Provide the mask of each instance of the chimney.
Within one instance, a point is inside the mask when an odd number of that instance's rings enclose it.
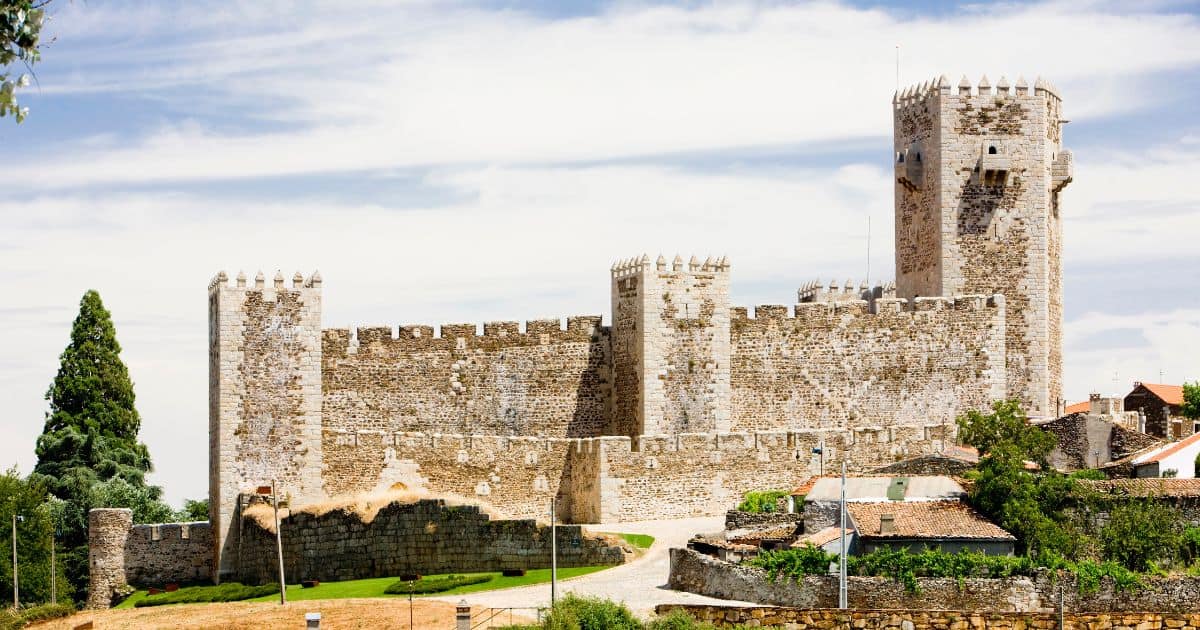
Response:
[[[882,535],[894,534],[896,530],[895,527],[895,515],[890,513],[885,513],[880,515],[880,521],[879,534]]]

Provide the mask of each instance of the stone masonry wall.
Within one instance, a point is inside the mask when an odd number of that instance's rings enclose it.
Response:
[[[1008,304],[1006,369],[1009,395],[1021,398],[1033,418],[1055,415],[1061,402],[1061,320],[1062,316],[1060,191],[1071,181],[1070,154],[1061,147],[1061,101],[1054,90],[1039,80],[1031,93],[1026,83],[991,85],[982,80],[975,91],[966,79],[955,89],[945,79],[902,92],[895,101],[897,292],[900,297],[968,293],[1003,294]]]
[[[568,451],[577,440],[560,438],[539,438],[484,435],[435,435],[373,431],[346,432],[325,431],[322,438],[326,464],[324,472],[325,490],[329,496],[346,496],[397,489],[424,490],[434,494],[448,493],[481,501],[490,505],[506,518],[539,518],[548,513],[551,500],[558,492],[570,493],[563,483]]]
[[[881,577],[849,577],[847,590],[849,607],[865,609],[955,610],[1035,613],[1056,611],[1061,593],[1066,610],[1097,612],[1150,611],[1159,612],[1196,613],[1195,602],[1200,601],[1200,577],[1147,578],[1144,589],[1119,590],[1110,578],[1103,578],[1097,591],[1082,594],[1074,577],[1043,572],[1035,577],[987,578],[965,578],[961,584],[955,578],[918,578],[920,593],[908,593],[901,582]],[[798,582],[781,578],[772,583],[763,569],[725,562],[689,549],[671,549],[670,588],[718,598],[800,608],[836,608],[838,600],[838,581],[836,576],[807,576]]]
[[[1200,613],[1086,613],[1066,612],[1061,619],[1057,613],[983,613],[971,611],[905,610],[848,610],[765,607],[743,607],[704,605],[669,605],[659,605],[655,612],[661,616],[680,609],[696,619],[722,627],[744,625],[750,627],[783,627],[789,630],[828,630],[832,628],[854,628],[858,630],[954,630],[970,628],[976,630],[1095,630],[1101,628],[1115,630],[1197,630],[1200,626]]]
[[[731,373],[734,430],[768,430],[954,423],[954,418],[968,408],[984,408],[1004,395],[1004,336],[1006,311],[1002,297],[965,296],[954,298],[876,299],[877,313],[868,312],[866,301],[796,304],[793,317],[783,306],[758,306],[752,319],[743,308],[733,308]]]
[[[209,523],[204,522],[132,525],[132,510],[121,508],[97,508],[89,512],[89,608],[106,608],[110,605],[115,591],[126,584],[144,586],[209,580],[213,574],[213,531]]]
[[[749,490],[789,489],[820,472],[820,458],[811,449],[824,442],[827,469],[838,469],[842,457],[848,457],[848,468],[855,473],[915,455],[940,451],[951,429],[944,425],[922,426],[862,427],[850,431],[826,430],[691,434],[668,436],[641,436],[634,442],[627,438],[609,437],[580,441],[592,444],[592,449],[575,453],[578,457],[598,457],[600,504],[599,523],[725,514]]]
[[[729,430],[730,411],[729,356],[730,352],[729,267],[727,261],[707,259],[702,263],[693,256],[686,265],[678,255],[670,265],[661,255],[653,264],[646,255],[615,265],[612,272],[617,405],[614,426],[619,429],[613,434],[636,435]]]
[[[423,500],[408,504],[393,503],[382,508],[370,522],[364,522],[358,515],[338,510],[319,515],[301,512],[282,519],[284,570],[290,581],[313,579],[326,581],[395,576],[411,573],[428,574],[543,568],[550,567],[550,528],[530,520],[492,520],[475,506],[448,506],[440,500]],[[621,564],[625,560],[621,546],[607,537],[587,535],[577,526],[558,526],[557,531],[558,566],[566,567]],[[274,533],[248,517],[243,524],[237,578],[248,583],[262,583],[276,579],[278,569]]]
[[[390,328],[359,328],[355,337],[346,329],[323,330],[322,375],[322,414],[325,430],[479,434],[554,437],[585,437],[601,434],[607,429],[611,391],[609,331],[600,326],[601,317],[568,317],[565,331],[558,320],[527,321],[524,333],[517,322],[484,323],[482,335],[477,334],[475,325],[442,325],[438,337],[431,326],[402,326],[397,337]]]
[[[215,548],[221,556],[228,552],[227,542],[236,536],[235,514],[239,494],[252,492],[276,479],[294,500],[318,500],[321,496],[321,363],[320,359],[321,281],[319,274],[306,279],[297,273],[287,289],[282,274],[277,274],[269,288],[260,272],[251,287],[240,273],[231,287],[223,271],[209,285],[210,372],[210,517],[215,527]],[[217,565],[224,571],[224,560]]]

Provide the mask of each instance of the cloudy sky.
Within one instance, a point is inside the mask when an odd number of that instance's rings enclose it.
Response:
[[[735,304],[791,303],[796,286],[811,279],[858,278],[892,279],[891,97],[898,44],[902,85],[938,76],[1047,77],[1063,92],[1077,177],[1064,194],[1067,398],[1126,391],[1133,380],[1177,382],[1200,377],[1200,117],[1200,4],[1193,2],[1015,2],[996,5],[740,2],[664,6],[630,2],[453,3],[131,2],[61,0],[53,4],[36,85],[23,94],[32,114],[22,126],[1,119],[0,220],[0,399],[0,465],[31,469],[52,379],[82,292],[97,288],[112,312],[136,388],[146,440],[171,503],[207,493],[207,281],[218,271],[321,271],[325,281],[324,326],[512,320],[609,312],[608,268],[614,258],[643,253],[726,254],[733,263]]]

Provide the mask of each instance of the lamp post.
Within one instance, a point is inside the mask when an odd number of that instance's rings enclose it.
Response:
[[[275,530],[279,572],[280,592],[280,601],[281,605],[286,605],[286,588],[281,538],[281,531],[278,510],[278,497],[276,484],[276,480],[272,479],[271,486],[273,505]]]
[[[556,523],[556,497],[552,497],[550,509],[551,553],[551,607],[553,607],[556,601],[557,579],[557,558]]]
[[[840,543],[839,572],[839,608],[844,609],[848,608],[847,577],[847,557],[846,528],[846,463],[843,458],[841,473],[840,512]]]
[[[57,604],[57,593],[56,552],[57,524],[51,531],[51,564],[50,587],[50,592],[51,604]]]
[[[12,573],[13,577],[13,604],[14,608],[20,608],[19,597],[19,582],[18,569],[17,546],[17,525],[18,521],[24,522],[24,517],[16,514],[15,505],[14,501],[14,512],[12,516],[12,559],[13,569]]]

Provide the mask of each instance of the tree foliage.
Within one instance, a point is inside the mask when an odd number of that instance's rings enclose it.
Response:
[[[1180,510],[1151,499],[1131,499],[1116,504],[1111,511],[1109,520],[1099,533],[1105,557],[1118,563],[1133,571],[1146,571],[1155,566],[1169,565],[1185,554],[1185,533],[1186,523]]]
[[[750,491],[744,494],[742,502],[740,502],[736,509],[740,511],[755,513],[771,513],[777,511],[778,503],[779,499],[787,497],[789,493],[785,490],[767,490],[765,491]]]
[[[45,486],[35,480],[21,478],[14,467],[0,476],[0,548],[6,561],[0,563],[0,592],[11,593],[13,584],[11,558],[8,551],[12,549],[12,518],[15,512],[19,519],[16,529],[20,596],[23,603],[49,602],[51,587],[51,549],[56,529],[55,512],[48,501]],[[65,577],[64,564],[58,563],[56,573],[58,596],[66,602],[74,591]]]
[[[44,19],[44,7],[49,0],[0,0],[0,69],[0,117],[13,115],[18,123],[22,122],[28,113],[28,108],[20,106],[16,96],[17,89],[29,86],[29,75],[24,72],[14,77],[8,68],[19,61],[28,69],[40,59],[39,41]]]
[[[171,520],[174,514],[161,500],[161,488],[145,484],[145,474],[152,469],[147,447],[136,439],[141,420],[135,406],[133,384],[122,360],[111,317],[96,291],[88,291],[81,299],[79,312],[72,326],[69,343],[60,357],[60,368],[46,395],[50,407],[36,449],[38,460],[31,477],[64,503],[56,509],[60,513],[67,574],[81,591],[87,579],[87,540],[88,510],[97,507],[127,507],[133,509],[135,522],[159,522]]]
[[[1181,415],[1192,420],[1200,420],[1200,381],[1188,383],[1183,383],[1183,402],[1181,408]]]

